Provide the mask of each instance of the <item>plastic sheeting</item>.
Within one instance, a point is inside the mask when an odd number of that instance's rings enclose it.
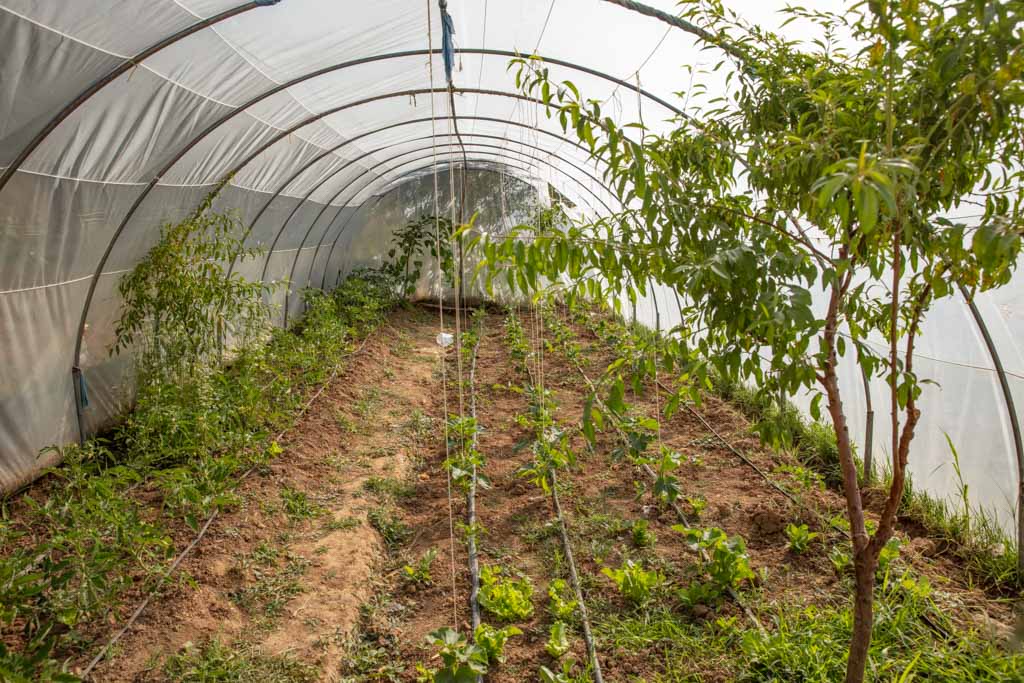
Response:
[[[281,319],[301,312],[299,290],[307,285],[332,287],[341,272],[379,259],[391,228],[433,205],[433,166],[454,163],[462,158],[446,93],[441,56],[426,53],[442,43],[437,0],[379,0],[373,3],[340,3],[335,0],[284,0],[272,7],[227,0],[0,0],[0,169],[6,170],[53,117],[97,81],[140,52],[210,17],[246,5],[245,11],[189,35],[140,60],[94,94],[42,139],[0,191],[0,487],[10,490],[54,459],[36,457],[42,448],[79,439],[72,367],[80,365],[89,401],[81,412],[84,432],[89,435],[115,415],[128,394],[123,361],[107,354],[118,309],[116,282],[152,245],[161,223],[183,218],[215,185],[230,176],[216,206],[238,210],[249,242],[272,249],[266,259],[238,265],[245,277],[292,280],[286,309],[280,292]],[[456,30],[455,109],[471,168],[472,205],[481,209],[482,229],[497,230],[528,202],[522,188],[552,186],[590,216],[616,210],[615,198],[599,183],[600,167],[532,103],[516,97],[508,55],[537,53],[569,64],[548,66],[555,78],[572,80],[587,96],[604,100],[606,112],[628,122],[642,117],[653,131],[667,131],[673,108],[685,110],[722,91],[725,73],[701,79],[705,95],[693,91],[687,66],[712,65],[718,56],[702,50],[689,35],[600,0],[450,0]],[[943,431],[957,444],[975,505],[995,510],[1007,524],[1012,523],[1017,477],[1008,417],[991,358],[964,303],[954,298],[931,313],[921,345],[921,370],[942,384],[926,389],[924,415],[911,458],[916,483],[944,496],[951,491],[952,473]],[[1007,371],[1019,411],[1024,404],[1024,337],[1019,280],[1005,290],[980,297],[978,302]],[[753,22],[777,26],[784,0],[733,4]],[[856,436],[863,432],[863,393],[850,365],[843,377]],[[885,458],[885,420],[876,420],[876,460]],[[674,0],[651,0],[659,9],[674,11]],[[799,21],[786,27],[790,36],[802,31]],[[640,92],[640,87],[662,99],[669,108]],[[520,195],[507,203],[502,192]]]

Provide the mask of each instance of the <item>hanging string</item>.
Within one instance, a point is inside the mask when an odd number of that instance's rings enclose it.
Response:
[[[433,196],[435,231],[435,248],[441,269],[441,281],[438,287],[439,343],[443,338],[445,328],[443,298],[443,265],[441,259],[439,187],[437,160],[436,109],[434,91],[434,74],[431,0],[426,0],[428,32],[428,63],[431,97],[431,123]],[[450,469],[446,468],[451,580],[452,624],[454,628],[458,626],[457,573],[455,553],[454,509],[452,491],[452,481]],[[450,458],[448,415],[449,410],[448,403],[447,369],[442,346],[441,367],[443,394],[443,434],[445,446],[445,457],[446,463]]]

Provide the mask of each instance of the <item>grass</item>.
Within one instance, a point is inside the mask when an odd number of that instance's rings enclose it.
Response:
[[[274,566],[273,570],[265,571],[257,569],[253,571],[257,579],[254,583],[232,593],[231,597],[239,606],[251,613],[262,615],[269,623],[279,617],[288,601],[305,590],[300,581],[311,563],[304,558],[296,556],[288,556],[283,567]]]
[[[287,655],[269,656],[252,647],[240,647],[236,644],[226,645],[216,638],[198,646],[190,644],[180,653],[168,658],[163,668],[164,675],[171,681],[183,683],[313,683],[320,679],[319,667],[298,660]]]
[[[907,479],[900,510],[900,518],[918,523],[933,537],[945,542],[949,550],[972,577],[987,587],[1001,591],[1010,591],[1024,584],[1024,578],[1018,574],[1016,544],[991,517],[977,509],[969,514],[914,487],[912,480]],[[766,431],[780,435],[785,442],[793,447],[796,455],[805,467],[820,474],[831,488],[840,488],[838,457],[834,433],[830,427],[805,419],[795,407],[788,403],[781,411],[776,401],[744,386],[719,381],[715,382],[715,393],[738,407],[756,423],[755,431]],[[788,471],[807,488],[815,485],[814,478],[791,466]],[[890,479],[885,475],[870,487],[887,493]]]
[[[413,484],[394,478],[390,478],[374,476],[366,480],[363,485],[363,489],[383,500],[395,500],[408,499],[414,496],[416,492],[416,488]]]
[[[369,522],[380,534],[389,552],[394,553],[411,537],[412,531],[395,513],[393,509],[388,506],[381,506],[371,510],[368,514]]]
[[[750,602],[768,631],[763,634],[736,617],[724,617],[705,622],[692,622],[664,603],[626,613],[604,609],[595,612],[594,623],[597,636],[612,657],[650,656],[658,672],[645,680],[667,682],[722,680],[767,683],[825,683],[843,679],[852,618],[848,605],[786,606]],[[868,669],[868,680],[881,681],[991,682],[1024,680],[1024,654],[1009,654],[983,633],[958,628],[932,600],[928,584],[906,573],[880,587],[876,595],[877,616]]]
[[[308,494],[300,490],[285,486],[280,491],[280,495],[284,511],[292,524],[316,517],[323,513],[324,508],[309,499]]]

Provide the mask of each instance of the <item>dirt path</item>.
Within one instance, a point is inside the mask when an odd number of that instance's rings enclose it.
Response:
[[[148,609],[111,658],[96,670],[93,680],[112,681],[164,680],[164,662],[169,655],[185,653],[190,665],[202,666],[206,656],[198,651],[213,641],[229,645],[228,651],[243,654],[254,667],[289,673],[285,678],[269,676],[267,680],[336,680],[363,603],[373,595],[387,547],[374,527],[387,524],[389,509],[373,492],[379,490],[379,482],[405,479],[425,448],[436,450],[435,415],[437,348],[433,338],[437,322],[426,311],[414,310],[393,315],[283,439],[284,452],[263,470],[253,474],[239,487],[240,505],[220,519],[182,567],[182,576],[189,578]]]

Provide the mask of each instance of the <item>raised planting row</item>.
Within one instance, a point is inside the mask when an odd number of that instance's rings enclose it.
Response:
[[[220,511],[239,505],[235,489],[247,473],[264,468],[283,452],[278,437],[306,408],[310,400],[344,364],[347,354],[382,321],[394,298],[370,282],[352,277],[331,295],[309,293],[307,315],[289,330],[274,330],[266,342],[243,346],[227,366],[199,367],[183,378],[149,376],[153,379],[139,387],[135,408],[108,435],[61,449],[62,463],[24,493],[5,500],[0,535],[0,593],[3,597],[0,612],[0,679],[59,680],[71,660],[98,652],[116,627],[127,622],[131,609],[171,581],[177,558]]]
[[[684,501],[690,515],[715,526],[698,534],[712,543],[721,543],[725,552],[712,554],[728,559],[730,537],[745,536],[754,575],[741,597],[766,629],[733,617],[704,590],[720,570],[710,564],[711,581],[704,577],[669,592],[681,612],[662,607],[638,620],[623,620],[616,613],[596,613],[598,634],[621,644],[622,651],[652,649],[664,660],[662,674],[672,681],[695,673],[712,679],[769,680],[831,680],[841,677],[845,662],[843,643],[849,636],[850,559],[847,540],[832,531],[841,524],[841,500],[825,489],[820,479],[788,455],[764,450],[736,411],[710,397],[701,407],[708,419],[672,404],[673,391],[657,398],[653,344],[648,332],[626,328],[606,314],[583,308],[574,312],[575,323],[548,313],[549,329],[559,329],[552,350],[563,350],[567,360],[580,355],[606,369],[594,381],[573,361],[578,386],[588,392],[582,424],[592,423],[599,443],[602,431],[626,431],[605,448],[634,459],[655,441],[657,428],[649,416],[662,407],[661,439],[686,456],[666,459],[664,451],[640,458],[656,472],[655,495]],[[920,555],[922,544],[911,541],[909,551],[901,555],[898,542],[891,543],[880,566],[878,598],[884,610],[871,652],[871,675],[885,679],[914,674],[937,680],[1016,680],[1022,669],[1021,658],[1002,649],[990,626],[995,619],[1012,620],[1008,609],[956,584],[959,573]],[[683,371],[661,365],[661,378],[679,378]],[[771,483],[777,479],[796,494],[797,503]],[[724,562],[724,578],[734,577],[732,560]],[[734,445],[727,449],[720,438],[724,433]]]

